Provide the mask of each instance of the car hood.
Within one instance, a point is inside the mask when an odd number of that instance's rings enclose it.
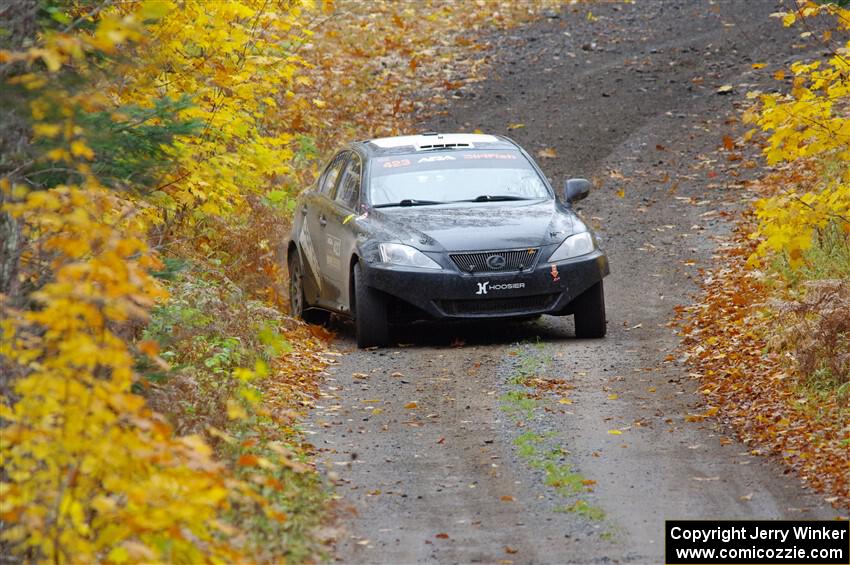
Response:
[[[553,201],[537,202],[503,202],[433,207],[429,206],[389,208],[373,210],[373,219],[379,222],[389,241],[396,241],[431,251],[468,251],[536,247],[561,241],[570,234],[585,228],[572,211]]]

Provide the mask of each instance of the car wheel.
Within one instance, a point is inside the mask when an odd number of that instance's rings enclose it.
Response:
[[[389,328],[386,301],[380,293],[365,284],[361,266],[358,262],[354,267],[355,323],[357,345],[361,348],[376,346],[380,347],[385,346],[389,343]]]
[[[329,313],[321,310],[312,309],[306,301],[303,288],[303,272],[300,259],[297,252],[291,255],[289,259],[289,284],[290,314],[292,317],[299,318],[310,324],[322,325],[328,322],[329,318]]]
[[[599,281],[580,295],[574,301],[574,317],[576,338],[600,338],[606,336],[606,321],[603,282]]]

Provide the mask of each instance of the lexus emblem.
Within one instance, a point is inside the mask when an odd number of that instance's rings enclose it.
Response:
[[[499,270],[503,268],[506,264],[506,260],[504,256],[498,254],[494,254],[487,257],[486,262],[489,268],[495,270]]]

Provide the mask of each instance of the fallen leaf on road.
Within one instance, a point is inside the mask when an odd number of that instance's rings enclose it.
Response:
[[[515,554],[519,551],[518,550],[509,546],[505,546],[504,550],[505,550],[506,553],[511,554]]]
[[[568,405],[573,403],[571,399],[567,398],[562,398],[558,401],[560,405],[561,404]]]
[[[610,435],[621,435],[622,433],[622,431],[614,429],[610,430],[609,429],[607,433]]]
[[[749,493],[749,494],[739,497],[740,500],[745,501],[749,501],[752,499],[753,495],[753,493]]]
[[[539,151],[538,152],[538,156],[542,158],[555,158],[558,156],[557,155],[556,151],[552,148],[546,148]]]
[[[437,533],[435,537],[439,539],[448,539],[449,537],[450,536],[446,533]]]
[[[734,89],[732,85],[727,85],[720,86],[716,91],[717,93],[723,95],[732,93]]]
[[[516,499],[512,496],[508,495],[504,495],[501,497],[501,501],[506,502],[514,502],[515,500]]]
[[[691,414],[686,416],[685,420],[689,422],[698,422],[702,421],[707,418],[711,417],[717,414],[720,408],[711,406],[702,414]]]
[[[523,128],[525,127],[525,124],[521,123],[515,123],[513,124],[509,124],[507,127],[508,130],[513,130]]]
[[[241,466],[255,466],[258,464],[259,460],[257,456],[249,454],[244,454],[239,457],[237,464]]]
[[[414,401],[413,401],[404,405],[404,408],[409,409],[414,409],[418,408],[418,403]]]
[[[607,398],[610,400],[617,400],[619,395],[611,393],[613,394],[609,394]]]

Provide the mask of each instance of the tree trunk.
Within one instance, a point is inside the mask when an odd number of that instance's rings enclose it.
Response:
[[[7,213],[0,212],[0,295],[4,295],[10,306],[18,303],[18,267],[22,243],[21,224]],[[0,193],[0,207],[1,209],[6,196]]]
[[[0,113],[0,178],[5,178],[13,184],[20,179],[14,177],[22,170],[21,164],[28,162],[29,130],[27,106],[6,88],[5,82],[10,75],[20,70],[13,65],[0,65],[0,83],[3,89],[6,103]],[[11,195],[0,193],[0,294],[6,295],[7,303],[13,306],[19,304],[18,289],[18,264],[23,244],[21,226],[18,221],[2,211],[2,205]],[[0,48],[14,50],[23,48],[36,36],[38,5],[38,0],[4,0],[0,9],[0,19],[3,23],[4,33],[0,39]],[[6,98],[7,93],[12,99]]]

